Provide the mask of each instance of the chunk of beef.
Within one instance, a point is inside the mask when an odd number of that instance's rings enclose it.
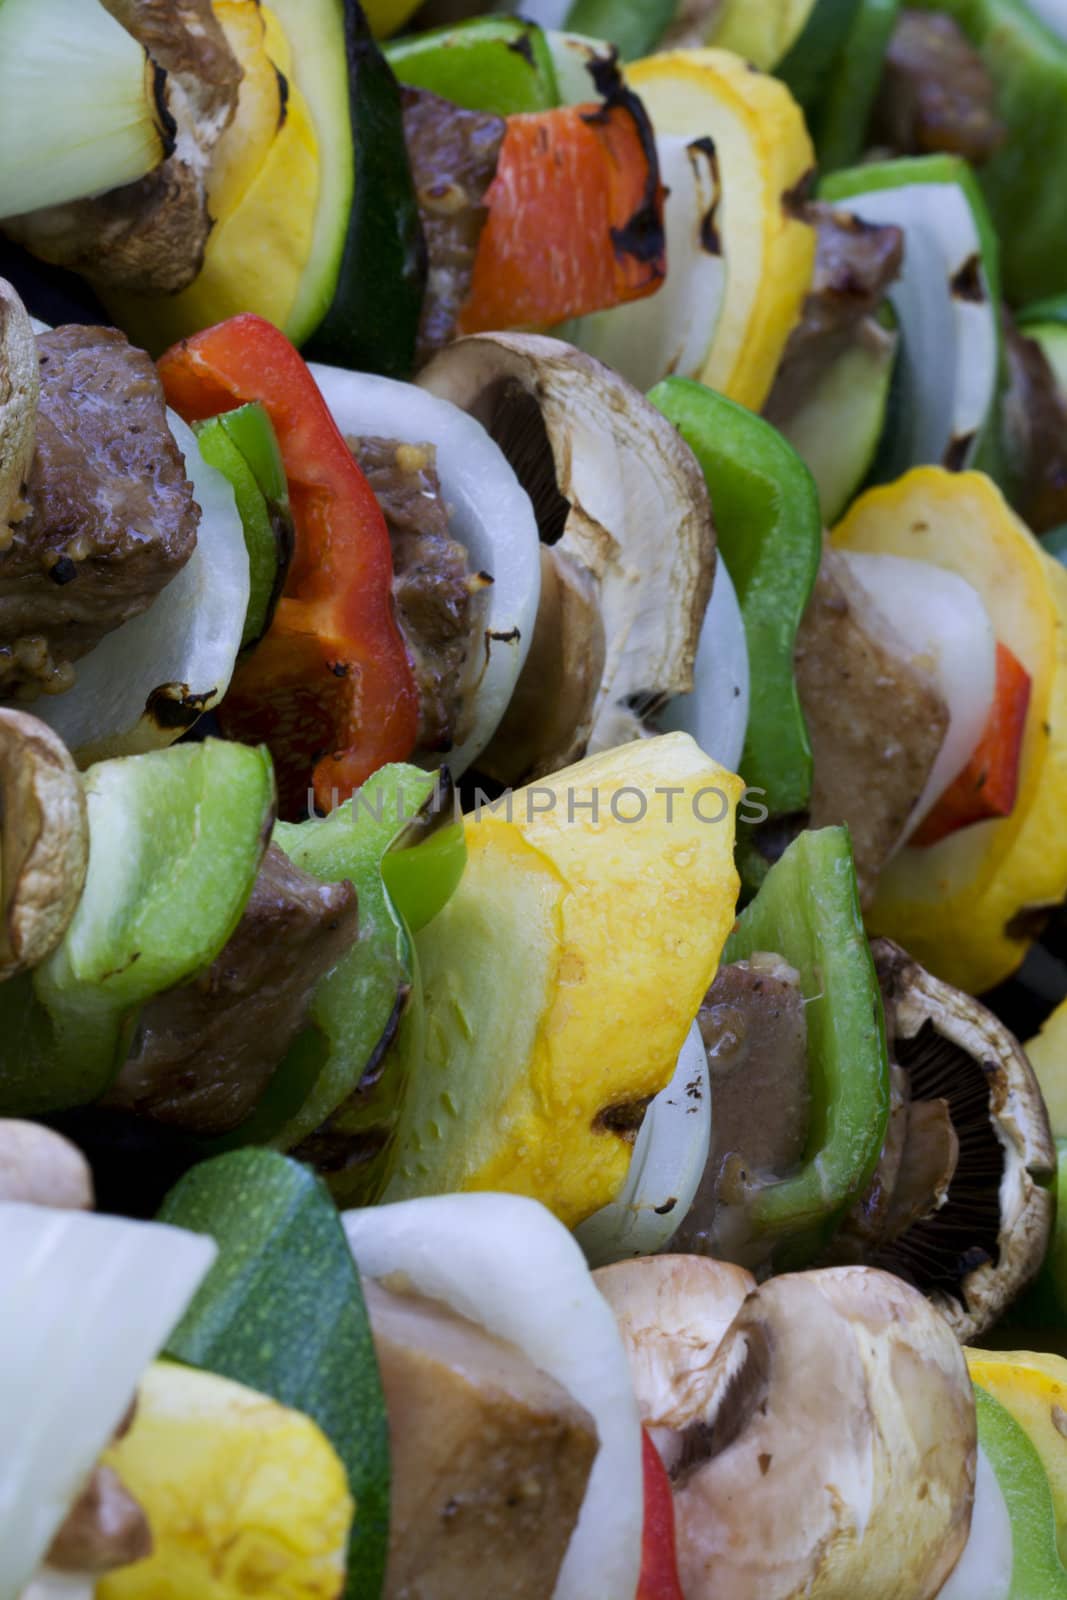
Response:
[[[872,120],[872,140],[906,156],[942,151],[960,155],[976,166],[988,160],[1003,144],[1007,132],[998,115],[996,84],[981,57],[953,18],[941,13],[904,10],[899,16],[885,58],[882,81]]]
[[[108,9],[168,75],[167,106],[176,123],[175,149],[155,170],[136,181],[101,195],[35,211],[4,224],[11,234],[44,260],[80,273],[101,287],[139,293],[176,293],[188,286],[199,272],[212,223],[207,204],[208,175],[215,145],[235,114],[242,73],[209,0],[103,0]]]
[[[385,1600],[408,1600],[431,1595],[437,1600],[462,1600],[488,1594],[508,1600],[539,1600],[551,1594],[580,1510],[598,1443],[594,1420],[560,1385],[536,1368],[525,1355],[440,1304],[365,1281],[364,1290],[388,1412],[392,1466],[392,1498]]]
[[[803,1159],[810,1120],[810,1094],[804,1002],[797,973],[779,955],[767,953],[721,967],[701,1006],[698,1021],[707,1056],[713,1107],[711,1142],[707,1164],[693,1203],[671,1246],[676,1251],[713,1255],[755,1266],[747,1230],[746,1200],[760,1185],[785,1175]]]
[[[356,893],[350,882],[324,884],[292,865],[281,850],[272,845],[267,851],[249,901],[236,931],[209,969],[193,981],[156,997],[141,1013],[137,1043],[107,1098],[107,1105],[200,1134],[224,1133],[240,1124],[255,1107],[276,1068],[305,1024],[314,987],[356,941],[358,916]]]
[[[419,696],[418,746],[423,752],[446,751],[463,737],[463,693],[483,609],[485,578],[471,573],[466,550],[451,535],[447,510],[436,470],[435,447],[367,436],[347,440],[382,508],[391,540],[394,568],[394,595],[400,627],[414,665]]]
[[[1038,342],[1022,334],[1005,308],[1003,312],[1004,343],[1008,380],[1002,403],[1002,428],[1010,472],[1013,480],[1013,500],[1023,519],[1039,534],[1067,523],[1067,406],[1052,368]]]
[[[453,338],[459,311],[468,297],[479,239],[488,214],[484,199],[495,175],[506,126],[504,118],[463,109],[426,91],[408,88],[403,89],[404,130],[427,248],[429,269],[418,339],[417,358],[419,365]]]
[[[805,402],[821,376],[854,339],[864,336],[864,330],[901,268],[905,246],[903,230],[895,226],[868,223],[848,213],[820,203],[807,207],[806,216],[817,228],[817,254],[811,289],[806,297],[800,322],[791,334],[764,413],[771,421],[783,422]]]
[[[25,496],[26,508],[0,552],[0,694],[69,688],[76,660],[127,619],[144,611],[193,554],[199,515],[181,453],[167,423],[163,393],[152,361],[115,330],[69,325],[38,337],[41,385],[35,453]]]
[[[111,1468],[97,1465],[54,1538],[47,1557],[48,1564],[60,1571],[100,1574],[144,1559],[152,1553],[152,1536],[146,1515]]]
[[[798,690],[815,760],[810,819],[813,827],[845,823],[850,827],[858,880],[865,902],[873,895],[879,872],[892,854],[933,767],[948,726],[948,709],[932,681],[901,645],[860,586],[855,583],[841,554],[825,549],[813,595],[798,632],[795,655]]]

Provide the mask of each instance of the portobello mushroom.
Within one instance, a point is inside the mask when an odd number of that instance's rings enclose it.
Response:
[[[888,1162],[885,1151],[873,1184],[830,1248],[835,1259],[860,1260],[892,1271],[925,1292],[962,1341],[973,1341],[988,1329],[1037,1272],[1046,1253],[1054,1202],[1048,1185],[1055,1168],[1055,1149],[1037,1079],[1019,1044],[991,1012],[973,998],[933,977],[890,940],[878,939],[872,947],[884,1000],[889,1047],[905,1079],[906,1118]]]
[[[545,589],[567,598],[539,613],[534,643],[515,698],[478,768],[501,783],[519,783],[556,770],[583,755],[618,743],[620,719],[630,735],[671,697],[691,691],[697,645],[715,571],[714,529],[703,476],[688,447],[663,416],[609,368],[559,341],[532,334],[481,334],[459,340],[432,360],[417,379],[420,385],[460,406],[481,421],[509,459],[534,505],[542,544],[556,573]],[[559,663],[549,683],[561,691],[564,676],[572,677],[569,726],[561,726],[558,700],[545,690],[545,661]],[[603,665],[599,665],[600,633],[589,592],[594,593],[603,631]]]

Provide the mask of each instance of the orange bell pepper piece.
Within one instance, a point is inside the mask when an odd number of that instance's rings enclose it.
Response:
[[[1025,726],[1031,691],[1031,678],[1015,655],[999,641],[996,648],[996,670],[994,698],[985,730],[968,763],[908,840],[910,846],[923,847],[933,845],[953,832],[972,823],[1010,815],[1016,799]]]
[[[478,244],[470,292],[458,320],[460,334],[528,326],[545,326],[644,297],[660,287],[666,273],[662,186],[650,124],[641,102],[629,91],[617,87],[606,102],[510,116],[496,174],[485,199],[490,213]]]

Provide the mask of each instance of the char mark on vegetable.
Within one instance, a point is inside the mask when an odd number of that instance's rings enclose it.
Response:
[[[980,304],[984,303],[987,297],[982,277],[981,257],[976,251],[971,254],[950,280],[950,290],[953,297],[966,301]]]
[[[948,471],[961,471],[965,466],[975,439],[975,435],[973,431],[964,434],[955,436],[950,442],[944,454],[943,465]]]

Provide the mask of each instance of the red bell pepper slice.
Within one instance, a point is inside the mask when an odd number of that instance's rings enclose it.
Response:
[[[684,1600],[677,1567],[673,1497],[669,1478],[658,1453],[646,1429],[642,1431],[644,1510],[641,1571],[636,1600]]]
[[[188,422],[206,419],[254,400],[265,406],[277,435],[289,486],[296,538],[293,562],[266,637],[238,665],[220,714],[225,732],[244,741],[266,743],[274,758],[282,815],[302,815],[312,781],[317,804],[324,810],[344,799],[382,765],[408,757],[416,741],[418,699],[412,669],[393,609],[391,547],[382,511],[326,405],[304,360],[280,331],[259,316],[243,313],[182,341],[163,354],[158,365],[168,403]]]
[[[666,274],[662,187],[651,129],[641,101],[621,88],[606,102],[510,116],[495,177],[485,197],[489,215],[478,244],[469,295],[458,320],[460,333],[529,326],[546,326],[643,297],[658,289]]]
[[[985,730],[968,763],[908,840],[909,846],[929,847],[961,828],[983,820],[1011,815],[1016,800],[1027,713],[1031,694],[1031,678],[1017,658],[1004,644],[997,642],[994,698]]]

